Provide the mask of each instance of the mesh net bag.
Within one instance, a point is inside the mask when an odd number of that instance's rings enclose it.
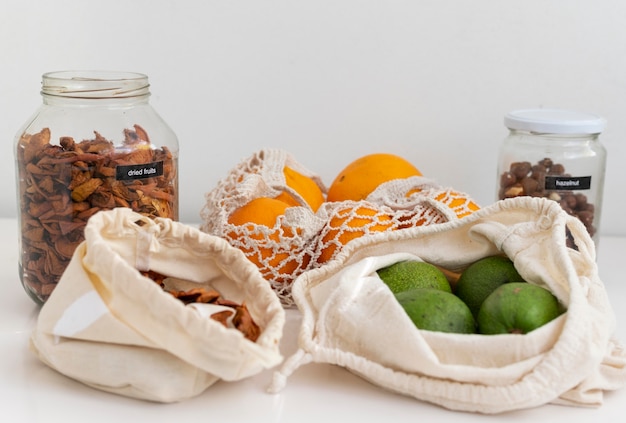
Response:
[[[269,281],[284,305],[292,305],[290,298],[290,286],[296,276],[307,270],[310,264],[310,255],[307,248],[322,223],[301,195],[287,185],[283,170],[287,166],[312,179],[324,192],[325,190],[320,178],[295,161],[292,156],[282,150],[261,150],[236,165],[228,174],[212,191],[206,194],[206,203],[201,213],[203,222],[199,230],[224,238],[232,245],[243,251],[259,268],[264,278]],[[298,202],[298,206],[290,207],[284,215],[279,216],[274,226],[270,227],[260,224],[237,225],[229,223],[228,219],[232,212],[258,198],[275,198],[284,192],[288,193]]]
[[[294,306],[291,291],[292,282],[303,273],[325,265],[338,257],[346,244],[362,237],[377,237],[382,233],[420,226],[443,223],[466,216],[479,208],[468,195],[453,189],[444,188],[427,178],[417,176],[383,183],[363,201],[323,202],[315,211],[301,194],[288,185],[284,172],[285,166],[295,170],[315,183],[324,194],[327,190],[320,176],[309,170],[296,160],[291,154],[279,149],[264,149],[243,160],[228,172],[206,196],[206,202],[201,212],[202,222],[200,230],[224,238],[232,245],[243,251],[246,256],[256,264],[286,307]],[[229,222],[229,217],[234,211],[258,198],[277,198],[285,193],[295,200],[295,204],[280,215],[272,227],[253,223],[238,225]]]

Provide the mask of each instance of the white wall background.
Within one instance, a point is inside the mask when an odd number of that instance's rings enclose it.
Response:
[[[348,162],[368,152],[385,151],[404,155],[431,178],[469,193],[483,206],[494,201],[497,149],[507,132],[502,123],[503,115],[512,109],[531,107],[559,107],[599,113],[609,120],[602,141],[609,151],[601,233],[626,235],[624,171],[626,160],[626,2],[618,0],[559,1],[547,0],[504,1],[496,0],[279,1],[147,0],[2,0],[0,12],[0,161],[0,183],[3,196],[0,217],[16,216],[13,140],[18,130],[39,105],[41,73],[54,70],[85,69],[127,70],[147,73],[152,85],[152,104],[178,135],[180,144],[181,221],[198,222],[205,194],[241,159],[264,147],[288,149],[302,164],[319,173],[328,184]]]

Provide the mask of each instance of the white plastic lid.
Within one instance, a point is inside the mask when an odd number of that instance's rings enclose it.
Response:
[[[504,122],[507,128],[517,130],[522,130],[531,132],[557,134],[596,134],[601,133],[604,129],[606,124],[606,120],[600,116],[593,114],[566,110],[554,109],[527,109],[521,110],[513,111],[505,115]]]

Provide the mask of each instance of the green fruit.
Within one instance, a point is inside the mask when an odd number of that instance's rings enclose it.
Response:
[[[418,288],[433,288],[442,290],[447,292],[451,292],[451,287],[444,273],[435,266],[429,263],[418,261],[401,261],[393,264],[377,271],[378,275],[388,286],[394,294],[405,291]]]
[[[419,288],[395,294],[395,297],[418,329],[454,333],[475,333],[475,321],[468,307],[457,297],[452,293],[432,288]]]
[[[563,311],[556,297],[548,290],[534,284],[513,282],[502,285],[495,290],[483,303],[477,316],[478,332],[484,334],[504,334],[509,333],[524,334],[542,326],[560,315]]]
[[[491,256],[479,260],[473,263],[463,271],[457,282],[455,289],[455,294],[468,305],[474,316],[476,317],[483,302],[496,288],[505,283],[524,281],[515,268],[513,262],[508,258],[504,256]]]

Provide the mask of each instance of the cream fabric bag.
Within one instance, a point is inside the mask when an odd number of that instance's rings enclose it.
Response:
[[[335,261],[301,275],[294,283],[292,290],[293,297],[303,316],[299,339],[299,349],[275,374],[269,391],[276,392],[285,387],[288,376],[300,366],[310,362],[329,363],[341,366],[384,388],[451,409],[484,413],[496,413],[554,403],[585,406],[599,406],[603,399],[603,391],[621,388],[626,382],[626,352],[621,344],[613,338],[615,318],[596,267],[594,245],[582,224],[565,213],[556,202],[527,196],[498,202],[467,217],[440,224],[384,233],[362,238],[347,245]],[[439,265],[453,272],[458,272],[481,257],[504,253],[512,259],[520,274],[528,281],[549,288],[567,308],[567,313],[527,335],[463,335],[417,330],[391,292],[375,273],[377,269],[408,258],[419,259]],[[577,244],[577,251],[565,246],[566,226]]]
[[[285,318],[283,308],[267,282],[241,252],[223,240],[169,219],[150,220],[123,207],[109,211],[99,212],[90,219],[85,229],[85,241],[80,245],[50,298],[42,307],[31,340],[31,347],[42,361],[57,371],[92,387],[122,395],[161,402],[173,402],[195,396],[220,379],[231,381],[240,380],[277,365],[282,361],[279,349]],[[210,318],[210,304],[185,304],[166,292],[154,281],[141,275],[138,270],[150,270],[174,277],[172,283],[180,288],[198,287],[213,288],[225,299],[245,304],[261,331],[256,343],[246,339],[237,328],[229,328]]]

